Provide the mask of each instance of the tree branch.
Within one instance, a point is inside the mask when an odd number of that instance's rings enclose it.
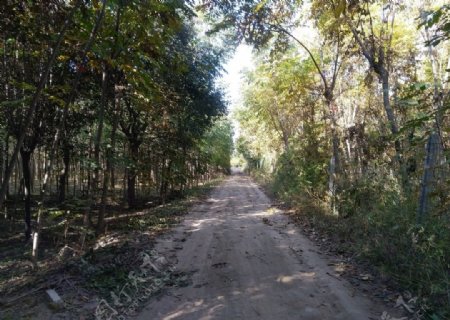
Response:
[[[270,24],[268,25],[276,32],[283,33],[289,36],[290,37],[300,45],[308,54],[313,62],[313,63],[317,70],[323,82],[325,89],[326,93],[329,89],[328,83],[325,76],[322,71],[322,70],[314,57],[312,53],[306,45],[286,29],[278,25],[274,25]]]

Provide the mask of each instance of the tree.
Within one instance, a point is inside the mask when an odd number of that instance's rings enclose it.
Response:
[[[204,134],[201,145],[201,152],[205,154],[208,159],[208,163],[212,166],[216,168],[217,171],[223,171],[229,174],[230,172],[230,158],[233,151],[232,126],[229,120],[225,118],[218,118],[210,129]]]
[[[35,91],[32,97],[29,109],[27,111],[23,121],[24,125],[31,123],[41,95],[47,82],[51,69],[55,61],[65,34],[72,21],[73,16],[81,3],[81,1],[76,1],[75,5],[70,10],[59,33],[58,37],[51,51],[51,54],[41,74]],[[0,192],[0,207],[2,206],[11,174],[19,152],[26,137],[27,131],[24,127],[18,139],[11,158],[5,173]],[[26,238],[30,237],[28,225],[26,228]]]
[[[258,48],[274,44],[276,49],[286,47],[285,43],[289,39],[304,49],[311,60],[322,82],[322,94],[328,109],[331,130],[330,139],[332,143],[332,155],[330,160],[329,181],[332,212],[336,212],[335,200],[338,191],[339,177],[341,173],[341,162],[339,140],[337,129],[337,110],[334,92],[342,62],[349,48],[345,43],[345,37],[337,23],[323,30],[327,38],[335,42],[335,50],[331,54],[331,58],[328,66],[323,65],[324,58],[320,63],[311,49],[300,39],[293,34],[288,27],[298,26],[299,22],[295,20],[298,1],[279,2],[251,1],[231,8],[226,4],[220,2],[213,8],[203,4],[202,9],[208,8],[210,13],[214,17],[222,17],[212,32],[233,26],[235,31],[237,41],[244,40]],[[330,12],[322,12],[321,15],[328,15]],[[278,36],[274,43],[273,39],[276,34]],[[322,56],[324,52],[320,52]]]
[[[380,8],[372,9],[371,1],[363,1],[357,4],[353,2],[348,6],[345,0],[340,1],[331,2],[332,7],[335,12],[338,19],[342,16],[343,21],[350,30],[354,37],[363,55],[366,59],[370,66],[377,75],[382,85],[383,104],[388,121],[390,125],[391,132],[394,137],[398,136],[399,130],[398,123],[391,104],[390,70],[392,66],[392,44],[395,22],[396,12],[399,6],[393,1],[389,1]],[[375,25],[372,10],[381,10],[381,21],[379,21],[379,25]],[[401,162],[401,147],[399,139],[395,138],[395,147]]]

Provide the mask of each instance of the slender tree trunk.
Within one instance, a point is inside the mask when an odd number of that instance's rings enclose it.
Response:
[[[329,193],[331,201],[331,208],[333,215],[338,215],[337,204],[337,195],[340,181],[341,167],[339,151],[339,139],[337,131],[336,106],[333,98],[331,94],[326,96],[326,102],[328,110],[330,116],[331,128],[331,133],[332,155],[329,166]]]
[[[2,159],[2,167],[1,169],[2,171],[1,175],[2,181],[8,162],[9,143],[8,142],[9,138],[7,133],[3,142]],[[7,206],[5,206],[4,211],[4,217],[5,219],[9,219],[10,217],[7,208]],[[5,198],[6,200],[9,196],[9,183],[8,186],[5,196]]]
[[[117,125],[118,120],[116,120],[117,116],[115,116],[111,135],[111,145],[107,147],[106,154],[106,163],[103,175],[103,182],[101,199],[101,203],[96,230],[97,235],[104,233],[105,227],[105,222],[104,220],[106,212],[106,204],[108,193],[108,189],[110,181],[110,174],[112,170],[112,162],[113,152],[115,145],[115,134],[117,129],[118,123]],[[107,107],[108,103],[108,90],[107,76],[105,80],[106,82],[102,87],[102,102],[104,111]],[[113,109],[114,115],[116,112],[116,100],[114,100],[114,105]]]
[[[42,191],[42,186],[41,182],[42,180],[42,176],[41,163],[43,163],[42,160],[42,152],[41,148],[38,148],[37,151],[37,158],[38,156],[36,168],[37,168],[37,179],[39,182],[39,193],[43,192]]]
[[[119,119],[120,101],[121,94],[120,93],[116,91],[115,93],[114,102],[114,108],[113,121],[111,135],[111,149],[113,153],[116,149],[116,135],[119,123]],[[111,157],[107,159],[107,167],[109,167],[110,177],[110,187],[113,192],[113,198],[115,198],[115,166],[113,165]]]
[[[103,131],[104,123],[105,103],[101,101],[97,114],[97,119],[98,123],[97,130],[94,142],[94,159],[95,165],[93,175],[92,188],[93,192],[97,197],[99,183],[100,179],[101,164],[100,160],[101,142]],[[102,76],[102,101],[107,98],[103,95],[107,93],[106,92],[108,77],[108,73],[107,69],[106,62],[104,62]]]
[[[109,182],[112,165],[112,153],[113,149],[108,145],[105,156],[106,159],[105,170],[103,170],[103,181],[101,199],[101,203],[96,230],[97,235],[104,233],[105,225],[105,221],[104,221],[106,210],[106,204],[108,192]],[[108,106],[109,97],[108,93],[110,76],[110,70],[109,66],[105,64],[102,85],[102,91],[101,108],[99,116],[99,134],[101,135],[101,131],[100,121],[103,122],[104,113]],[[116,15],[115,34],[115,41],[111,56],[111,60],[115,59],[118,52],[117,44],[119,33],[120,17],[121,8],[119,4]],[[114,126],[111,140],[115,142],[115,132],[117,128],[117,125]],[[98,161],[98,155],[96,152],[96,161]],[[115,113],[115,104],[113,108],[113,113]],[[114,83],[111,88],[115,88]],[[118,120],[114,119],[115,123]]]
[[[395,137],[399,131],[396,118],[393,110],[391,106],[390,97],[390,93],[389,72],[382,66],[378,74],[382,83],[383,104],[390,127],[391,132]],[[398,161],[401,163],[401,154],[402,150],[400,142],[396,136],[394,144],[397,154]]]
[[[25,239],[28,241],[31,237],[31,233],[32,229],[31,226],[31,179],[30,164],[30,160],[32,152],[25,150],[21,149],[20,154],[21,152],[22,164],[23,175],[24,187],[24,200],[25,202],[24,207],[25,213],[24,211],[25,227]]]
[[[96,234],[99,235],[105,232],[105,223],[106,205],[108,192],[109,180],[110,168],[106,167],[105,171],[104,169],[103,185],[101,197],[101,204],[99,212],[97,224],[96,229]],[[106,157],[110,157],[112,156],[110,148],[106,151]]]
[[[127,196],[128,204],[130,208],[134,208],[136,205],[136,182],[137,170],[136,170],[138,162],[139,146],[140,144],[136,141],[130,141],[130,152],[132,161],[132,165],[128,168],[127,183]]]
[[[71,151],[70,146],[66,143],[64,143],[63,148],[63,168],[61,173],[59,177],[59,202],[61,203],[65,201],[66,199],[67,188],[69,179],[70,169],[70,165]]]
[[[5,172],[5,166],[7,162],[5,163],[6,156],[7,154],[7,149],[6,142],[7,141],[3,140],[1,142],[1,168],[0,177],[0,181],[3,180],[3,176]]]
[[[167,189],[166,168],[166,163],[167,161],[164,156],[161,163],[160,189],[159,187],[160,200],[161,204],[165,204],[166,201]]]
[[[19,184],[21,179],[20,161],[18,161],[15,166],[14,183],[13,189],[14,191],[14,201],[13,208],[14,216],[16,216],[19,197],[19,192],[20,186],[18,187]]]
[[[4,178],[5,180],[7,167],[8,166],[9,146],[9,135],[7,134],[4,141],[4,154],[2,172],[2,182]],[[9,182],[6,186],[5,195],[4,194],[5,199],[9,198],[10,194]]]
[[[417,215],[417,221],[419,224],[423,222],[428,212],[429,206],[429,195],[432,190],[433,186],[433,182],[435,178],[435,171],[437,167],[439,161],[440,151],[440,139],[438,134],[435,132],[430,135],[427,143],[423,177],[421,183],[421,187],[419,201],[419,205]]]
[[[78,183],[78,178],[79,180],[82,176],[77,164],[75,162],[72,166],[71,172],[73,172],[72,185],[72,194],[73,198],[76,198],[77,196],[77,192],[76,188]]]
[[[87,171],[86,196],[89,197],[90,197],[92,192],[91,188],[93,183],[92,182],[92,169],[89,165],[86,171]],[[93,133],[89,132],[89,148],[88,153],[87,155],[89,159],[92,159],[93,155],[93,139],[92,134]]]
[[[170,160],[166,160],[162,163],[164,163],[162,171],[161,181],[160,194],[161,203],[164,204],[166,203],[169,187],[170,182],[169,179],[171,173],[172,161]],[[166,166],[165,162],[168,162]]]

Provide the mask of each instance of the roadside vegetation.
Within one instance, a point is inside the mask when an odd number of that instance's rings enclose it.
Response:
[[[382,275],[391,277],[401,287],[419,297],[422,309],[416,313],[428,319],[448,319],[450,315],[450,227],[449,133],[450,79],[449,7],[443,3],[410,1],[399,3],[392,1],[313,1],[308,5],[300,6],[288,3],[263,6],[253,17],[253,24],[241,22],[242,37],[261,48],[256,57],[256,66],[247,73],[243,105],[234,114],[241,128],[236,148],[247,171],[268,187],[280,201],[294,208],[297,218],[318,232],[330,235],[341,248],[364,261],[370,261]],[[255,37],[254,30],[264,30],[266,37]]]

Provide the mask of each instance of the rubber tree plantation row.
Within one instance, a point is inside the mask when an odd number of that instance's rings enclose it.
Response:
[[[193,7],[180,1],[76,1],[3,1],[0,8],[1,85],[0,96],[1,175],[2,238],[9,239],[21,232],[27,243],[32,243],[31,255],[36,261],[40,237],[58,224],[67,224],[65,234],[75,228],[82,244],[87,238],[105,233],[105,220],[116,207],[128,210],[163,204],[172,199],[182,197],[186,191],[229,171],[229,161],[232,145],[230,123],[224,118],[226,107],[216,80],[220,73],[224,50],[200,32]]]

